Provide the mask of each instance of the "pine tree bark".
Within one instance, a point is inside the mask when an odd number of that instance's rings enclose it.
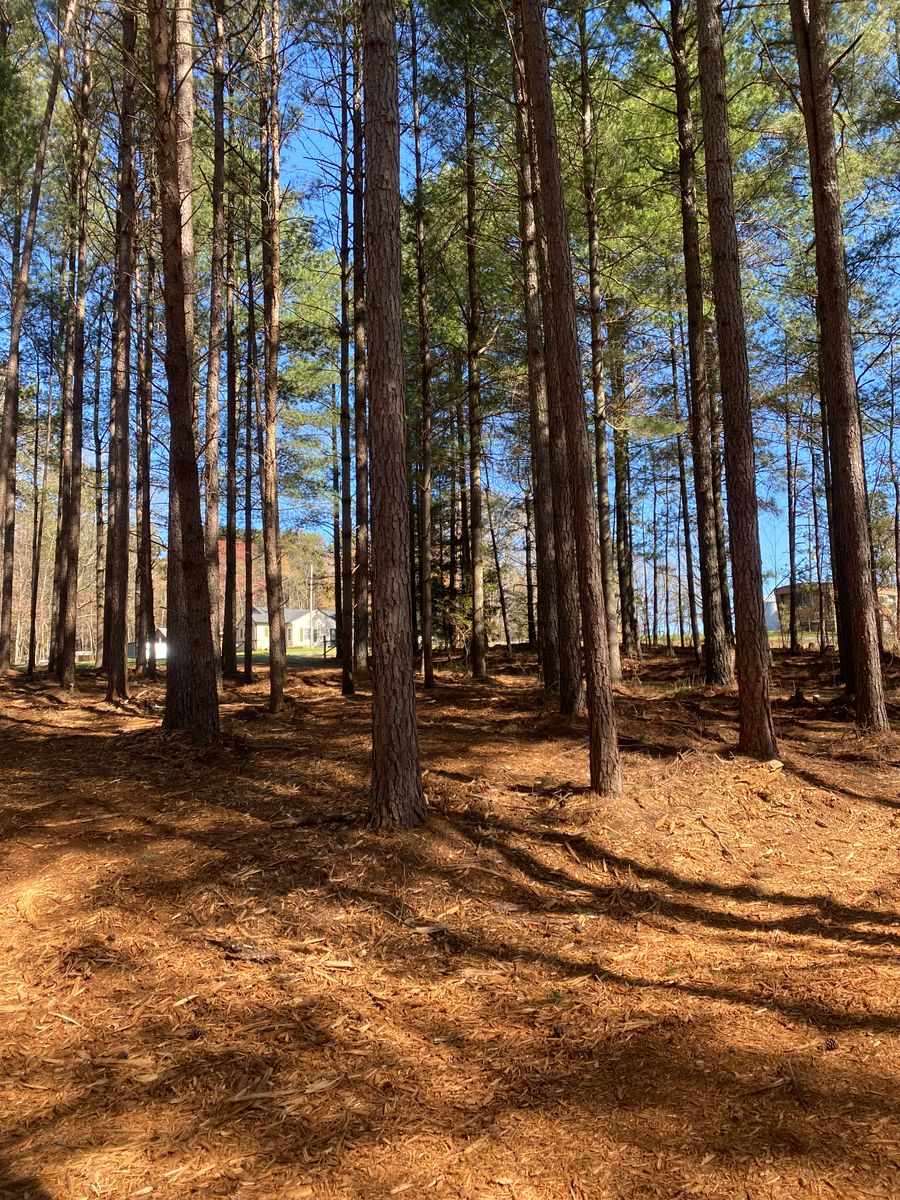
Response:
[[[226,211],[225,313],[226,391],[226,512],[224,602],[222,643],[222,675],[228,679],[236,679],[238,674],[237,655],[237,496],[238,486],[237,469],[238,447],[238,357],[235,322],[235,256],[234,195],[229,191]]]
[[[681,519],[683,527],[685,568],[692,645],[696,662],[700,663],[702,658],[694,574],[693,552],[686,465],[683,435],[681,431],[681,410],[679,400],[678,371],[674,324],[674,320],[670,326],[670,354],[672,381],[673,407],[673,419],[679,429],[676,435],[676,452],[679,476]]]
[[[417,29],[415,0],[411,0],[410,21],[415,187],[417,306],[419,333],[419,369],[422,412],[421,419],[421,529],[420,548],[423,682],[426,689],[434,688],[433,646],[432,559],[432,436],[431,385],[432,363],[430,343],[428,286],[425,252],[426,248],[425,217],[421,147],[421,123],[419,97]]]
[[[600,795],[618,795],[621,787],[615,716],[609,668],[609,650],[599,549],[597,539],[591,454],[584,401],[571,259],[549,69],[549,53],[540,0],[521,0],[525,74],[533,114],[553,302],[552,316],[559,356],[560,395],[564,418],[569,467],[573,478],[576,548],[587,697],[591,789]]]
[[[411,537],[408,514],[402,308],[400,213],[400,123],[397,72],[396,10],[394,0],[367,0],[363,13],[363,56],[367,174],[365,223],[368,312],[368,349],[372,486],[373,646],[373,730],[372,787],[368,818],[373,827],[408,828],[425,822],[425,806],[420,769],[411,642],[411,591],[408,567]]]
[[[104,619],[104,596],[105,524],[103,500],[103,462],[100,423],[103,315],[102,307],[98,314],[95,349],[92,415],[92,434],[94,458],[94,535],[95,555],[94,572],[95,618],[94,640],[96,665],[103,669],[102,655]]]
[[[87,287],[87,219],[89,200],[89,130],[92,81],[92,53],[89,28],[87,20],[82,51],[82,67],[77,102],[77,136],[78,158],[76,200],[76,273],[72,363],[71,421],[66,423],[71,430],[71,437],[66,437],[66,448],[60,474],[65,477],[60,535],[66,540],[64,566],[60,576],[59,608],[56,661],[56,675],[61,687],[67,691],[74,691],[78,605],[78,576],[81,529],[82,464],[85,352],[85,322]]]
[[[213,56],[213,171],[211,191],[212,222],[211,241],[209,326],[205,406],[204,480],[205,501],[204,524],[212,635],[218,675],[221,669],[220,574],[219,554],[220,507],[219,458],[220,428],[220,405],[219,401],[222,353],[225,259],[225,89],[226,72],[225,51],[225,0],[213,0],[214,37]]]
[[[619,298],[610,298],[607,303],[607,318],[612,408],[614,421],[613,438],[614,464],[615,541],[619,599],[621,615],[622,655],[627,658],[640,658],[640,646],[634,583],[634,568],[631,537],[630,474],[630,448],[627,426],[624,355],[625,314]]]
[[[866,508],[867,489],[863,462],[844,250],[825,7],[820,0],[790,0],[791,25],[798,59],[803,110],[809,154],[818,290],[823,392],[827,399],[831,463],[835,548],[843,567],[844,592],[838,598],[849,634],[856,721],[861,729],[877,733],[888,728],[878,641],[876,602],[871,576],[871,540]]]
[[[135,94],[137,78],[135,56],[137,25],[134,9],[119,5],[122,34],[122,82],[119,102],[118,195],[114,300],[114,329],[111,355],[112,383],[110,401],[110,432],[107,499],[108,520],[106,544],[104,626],[108,702],[128,697],[127,622],[129,575],[131,364],[133,297],[132,291],[135,262],[136,161],[135,156]]]
[[[764,759],[775,758],[777,751],[769,697],[768,646],[764,607],[749,372],[734,201],[725,76],[725,61],[721,13],[716,0],[698,0],[699,58],[713,283],[725,438],[724,443],[736,626],[736,667],[740,724],[739,750]]]
[[[688,395],[688,404],[697,518],[698,549],[706,679],[707,684],[725,685],[732,681],[731,653],[726,632],[720,586],[711,436],[711,409],[705,335],[704,307],[696,182],[696,156],[688,61],[685,40],[684,16],[681,0],[670,0],[670,22],[669,46],[673,63],[678,129],[679,173],[690,373]]]
[[[561,715],[570,715],[586,711],[586,700],[582,662],[581,629],[575,537],[573,484],[567,452],[553,296],[543,204],[533,124],[529,113],[529,139],[544,338],[549,434],[549,449],[553,496],[554,540],[556,559],[556,585],[559,638],[559,703]]]
[[[67,543],[64,538],[64,522],[70,502],[74,391],[73,386],[73,363],[77,278],[78,146],[79,134],[77,115],[72,125],[70,147],[72,166],[69,182],[69,216],[67,269],[61,271],[60,311],[65,313],[64,345],[61,380],[57,523],[51,599],[50,639],[48,653],[48,673],[52,678],[58,675],[58,652],[61,639],[61,588],[66,569]],[[53,323],[51,318],[50,336],[53,341]]]
[[[480,374],[482,304],[479,289],[477,258],[476,183],[475,141],[476,131],[476,108],[473,79],[467,58],[464,65],[466,233],[466,250],[468,301],[466,318],[467,338],[467,391],[469,426],[469,510],[471,545],[472,624],[471,661],[473,679],[482,680],[487,678],[487,638],[484,604],[484,576],[482,462],[483,421]]]
[[[353,667],[355,675],[368,669],[369,614],[369,486],[366,363],[364,223],[364,147],[362,93],[362,72],[359,31],[354,30],[353,153],[353,272],[354,390],[355,552],[353,613]]]
[[[534,505],[534,525],[537,565],[538,646],[543,686],[548,691],[558,690],[560,685],[560,639],[554,519],[553,486],[551,467],[546,365],[543,346],[540,282],[528,111],[521,65],[521,50],[517,48],[514,76],[519,196],[519,223],[523,277],[523,305],[528,375],[531,458]]]
[[[155,265],[153,252],[148,249],[148,260],[146,302],[140,307],[141,284],[136,270],[135,289],[139,304],[137,324],[138,352],[138,401],[137,506],[136,666],[149,678],[156,678],[156,635],[153,578],[151,491],[152,390],[154,343],[154,287]]]
[[[611,679],[615,681],[621,680],[621,670],[615,554],[613,547],[608,477],[609,471],[606,411],[606,392],[603,363],[602,312],[602,291],[600,279],[600,250],[597,217],[596,190],[596,168],[593,140],[593,104],[590,83],[586,10],[583,6],[579,12],[579,43],[581,119],[582,181],[588,237],[588,274],[595,457],[595,478],[597,493],[601,563],[607,620]]]
[[[264,402],[265,436],[260,472],[263,542],[269,627],[269,712],[276,713],[283,707],[286,652],[278,496],[277,445],[278,365],[280,341],[281,296],[280,179],[280,0],[272,0],[268,22],[262,18],[260,34],[260,186],[264,319]]]
[[[219,726],[216,661],[210,619],[210,603],[198,466],[195,448],[195,417],[193,392],[194,296],[192,169],[193,97],[193,49],[191,0],[173,0],[173,34],[170,40],[168,0],[147,0],[155,106],[154,126],[160,187],[167,382],[170,429],[170,506],[166,696],[165,729],[188,732],[195,744],[207,744],[218,738]]]
[[[340,18],[341,55],[340,72],[341,113],[340,120],[340,246],[339,250],[340,286],[340,523],[342,584],[341,597],[341,639],[340,652],[343,695],[354,695],[353,662],[353,554],[354,532],[350,474],[351,470],[350,347],[351,334],[350,317],[350,183],[349,172],[351,107],[350,52],[346,19]]]

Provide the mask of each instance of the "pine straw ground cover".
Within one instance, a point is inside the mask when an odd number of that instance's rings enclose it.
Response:
[[[429,828],[399,837],[374,836],[361,828],[367,776],[368,695],[342,700],[333,670],[291,675],[289,707],[275,720],[261,713],[264,686],[227,691],[224,746],[200,756],[158,733],[159,688],[140,686],[126,712],[108,710],[93,680],[73,702],[24,681],[5,687],[0,726],[0,1196],[37,1200],[91,1197],[496,1197],[544,1200],[655,1197],[895,1197],[900,1193],[899,740],[859,741],[813,660],[780,660],[775,694],[784,767],[732,759],[734,696],[692,689],[685,662],[657,659],[617,698],[625,753],[626,796],[598,809],[587,803],[584,725],[557,719],[520,663],[499,668],[486,688],[445,673],[435,694],[419,697]]]

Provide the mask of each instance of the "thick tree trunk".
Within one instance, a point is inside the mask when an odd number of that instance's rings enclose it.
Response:
[[[368,358],[370,385],[370,430],[372,453],[373,664],[373,763],[369,823],[375,827],[407,828],[425,822],[425,804],[420,770],[411,643],[411,593],[409,573],[410,526],[408,516],[402,310],[400,218],[400,122],[397,77],[396,10],[394,0],[367,0],[363,16],[363,53],[367,163],[366,247],[368,314]]]
[[[209,329],[205,405],[204,480],[205,492],[205,515],[204,528],[211,616],[211,628],[218,675],[221,669],[220,649],[221,643],[220,607],[219,520],[220,495],[219,472],[220,412],[219,400],[222,352],[225,257],[225,86],[226,73],[225,52],[225,0],[213,0],[214,36],[213,59],[213,172],[211,192],[212,221],[210,280]]]
[[[669,41],[674,71],[678,134],[680,194],[690,370],[688,398],[698,534],[699,567],[703,616],[704,656],[707,684],[726,684],[732,681],[731,655],[724,618],[719,573],[711,436],[711,411],[705,336],[704,306],[697,203],[695,143],[682,0],[670,0],[671,35]]]
[[[147,0],[155,103],[155,135],[160,186],[168,406],[170,425],[170,506],[166,696],[165,728],[170,731],[188,731],[196,745],[215,741],[219,732],[216,658],[212,639],[208,577],[195,442],[195,418],[193,393],[194,299],[192,168],[193,102],[193,49],[191,0],[173,0],[173,36],[170,41],[168,0]]]
[[[105,665],[107,673],[107,700],[111,702],[128,697],[127,614],[129,580],[131,352],[132,340],[132,290],[135,262],[135,214],[136,192],[135,131],[136,47],[137,25],[134,11],[120,5],[122,32],[122,82],[119,105],[118,193],[114,303],[114,330],[111,356],[112,382],[110,402],[110,433],[108,479],[108,520],[105,575]]]
[[[712,266],[725,438],[725,460],[736,626],[736,664],[740,719],[739,750],[768,760],[777,754],[769,694],[768,662],[769,656],[764,607],[749,372],[734,201],[725,80],[725,63],[721,14],[716,0],[698,0],[699,57]]]
[[[369,532],[368,429],[366,387],[365,270],[364,241],[364,149],[362,95],[362,74],[358,30],[354,30],[353,150],[353,286],[355,482],[355,558],[353,612],[353,632],[354,674],[368,670],[369,615]]]
[[[549,54],[540,0],[521,0],[525,72],[534,121],[553,303],[552,316],[559,359],[560,395],[564,418],[569,465],[573,480],[576,546],[587,697],[591,789],[601,795],[617,795],[621,789],[615,715],[609,668],[609,650],[601,567],[596,527],[591,452],[586,418],[575,305],[574,286],[549,69]]]
[[[586,11],[583,6],[579,13],[579,42],[581,109],[582,179],[588,237],[588,273],[595,456],[595,478],[597,493],[601,563],[607,619],[611,679],[617,682],[621,677],[620,646],[615,554],[612,538],[608,475],[609,471],[606,412],[606,393],[603,363],[602,316],[602,292],[600,280],[600,250],[597,220],[596,191],[596,168],[593,139],[593,103],[590,84]]]
[[[530,146],[544,336],[544,359],[546,370],[550,461],[552,482],[559,639],[559,678],[560,712],[564,715],[585,712],[586,702],[582,665],[581,624],[575,539],[573,483],[567,451],[551,273],[534,133],[530,123]]]
[[[487,639],[484,605],[483,498],[482,489],[482,409],[480,376],[481,302],[478,278],[477,251],[475,137],[476,133],[476,112],[474,84],[468,59],[464,62],[466,233],[466,252],[468,299],[466,320],[467,334],[467,389],[469,428],[469,501],[471,544],[472,631],[471,644],[471,662],[473,678],[481,681],[487,677]]]
[[[11,643],[16,504],[16,468],[20,388],[20,342],[26,308],[31,264],[35,242],[37,218],[52,119],[70,34],[78,6],[78,0],[68,0],[59,35],[59,40],[48,87],[44,113],[38,137],[29,206],[21,252],[18,256],[13,280],[6,365],[3,415],[0,424],[0,520],[3,524],[2,577],[0,581],[0,673],[9,671],[12,659]]]
[[[871,541],[866,509],[867,488],[863,464],[844,249],[825,8],[820,0],[790,0],[791,23],[798,58],[802,101],[809,153],[818,289],[818,314],[821,331],[822,384],[827,403],[831,457],[834,527],[837,556],[843,564],[844,591],[838,598],[846,620],[852,654],[852,676],[857,724],[862,729],[876,733],[888,729],[878,642],[875,596],[871,576]]]

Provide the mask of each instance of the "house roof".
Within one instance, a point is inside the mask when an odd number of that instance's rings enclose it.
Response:
[[[308,616],[310,612],[319,613],[333,620],[335,619],[335,612],[327,610],[285,607],[284,612],[284,618],[287,624]],[[255,607],[252,611],[252,621],[254,625],[268,625],[269,621],[267,608]]]

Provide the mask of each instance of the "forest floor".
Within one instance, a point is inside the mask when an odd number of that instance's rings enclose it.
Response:
[[[699,1196],[735,1200],[898,1197],[900,1182],[900,737],[863,740],[854,735],[827,664],[778,654],[773,688],[782,764],[735,758],[735,695],[701,688],[688,659],[655,657],[629,676],[618,697],[626,792],[616,802],[590,803],[584,722],[561,720],[542,698],[525,659],[498,662],[487,686],[446,671],[418,707],[430,824],[404,836],[375,835],[362,828],[368,772],[369,694],[342,700],[335,669],[290,673],[288,706],[276,719],[264,714],[265,680],[226,691],[223,745],[200,754],[159,733],[161,687],[138,684],[126,709],[109,708],[92,674],[75,700],[24,679],[3,685],[0,708],[0,1196],[24,1200],[113,1197],[379,1198],[393,1196],[569,1200]],[[900,668],[890,667],[891,719],[900,730]]]

